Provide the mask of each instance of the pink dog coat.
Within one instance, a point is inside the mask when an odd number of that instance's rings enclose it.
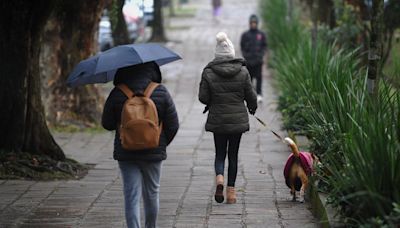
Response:
[[[312,174],[313,170],[313,159],[311,153],[307,152],[300,152],[300,163],[302,167],[308,176]],[[290,189],[289,176],[290,174],[290,170],[294,162],[295,156],[294,158],[293,154],[290,154],[290,156],[288,158],[284,168],[284,175],[286,184]],[[295,183],[295,187],[297,191],[299,191],[301,187],[301,180],[296,180]]]

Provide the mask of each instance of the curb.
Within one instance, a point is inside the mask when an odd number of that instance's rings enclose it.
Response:
[[[328,204],[327,203],[327,194],[326,194],[319,192],[316,186],[316,182],[312,182],[314,183],[310,185],[309,194],[309,196],[310,202],[312,206],[312,212],[315,217],[319,220],[320,227],[324,228],[337,227],[345,227],[345,224],[344,224],[340,222],[340,218],[336,217],[337,213],[337,211]]]
[[[311,177],[310,182],[313,183],[309,185],[308,193],[309,200],[312,207],[312,212],[314,216],[318,219],[319,223],[319,227],[325,228],[336,227],[345,227],[345,225],[340,221],[340,217],[335,216],[339,214],[337,210],[335,210],[332,206],[327,203],[327,194],[319,192],[317,186],[318,180],[315,179],[315,177]],[[296,139],[297,143],[301,147],[308,148],[309,140],[304,136],[295,134],[291,136]]]
[[[321,199],[320,194],[322,194],[317,191],[317,188],[314,183],[310,185],[309,194],[309,196],[310,202],[312,206],[312,212],[315,217],[319,220],[320,227],[324,228],[328,228],[331,227],[326,209],[324,205],[326,205],[326,197],[325,199]]]

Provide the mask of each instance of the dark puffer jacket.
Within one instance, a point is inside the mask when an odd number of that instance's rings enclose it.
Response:
[[[199,100],[210,108],[206,125],[206,130],[216,133],[225,134],[243,133],[249,130],[249,120],[247,110],[257,110],[257,101],[256,94],[250,80],[250,76],[246,67],[243,59],[233,59],[225,58],[219,59],[215,59],[206,66],[203,72],[199,92]],[[247,104],[247,109],[245,105],[244,100]]]
[[[102,124],[105,129],[110,130],[116,130],[114,144],[114,151],[113,156],[115,160],[123,161],[124,160],[134,160],[157,161],[165,160],[167,158],[166,149],[177,133],[179,126],[178,118],[174,103],[168,91],[163,85],[159,85],[154,91],[151,96],[151,98],[155,103],[160,121],[163,123],[163,128],[160,139],[160,146],[155,149],[139,151],[127,151],[122,148],[119,136],[118,126],[120,125],[122,108],[124,103],[127,99],[123,92],[119,88],[114,88],[111,92],[105,104],[102,119]],[[144,91],[151,81],[160,82],[161,80],[161,75],[159,72],[158,66],[148,64],[144,67],[138,68],[124,68],[117,72],[114,84],[124,83],[133,91]]]
[[[240,42],[242,54],[245,59],[248,66],[252,66],[261,65],[263,64],[263,58],[267,49],[267,44],[266,37],[264,33],[257,29],[251,29],[242,34],[241,38],[241,42]]]

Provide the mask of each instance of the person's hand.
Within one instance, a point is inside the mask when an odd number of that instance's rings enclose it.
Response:
[[[255,109],[249,109],[249,113],[252,115],[254,115],[256,111]]]

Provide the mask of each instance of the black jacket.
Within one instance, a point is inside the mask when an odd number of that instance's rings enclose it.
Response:
[[[151,98],[155,103],[160,121],[163,123],[163,127],[160,139],[160,146],[155,149],[139,151],[126,151],[122,148],[119,136],[118,127],[120,124],[123,105],[127,98],[124,93],[117,88],[114,88],[107,99],[105,104],[102,119],[102,124],[105,129],[110,130],[116,130],[114,144],[114,151],[113,156],[115,160],[135,160],[158,161],[165,160],[167,156],[166,152],[166,148],[174,138],[178,130],[179,126],[178,116],[175,107],[174,103],[170,95],[165,86],[159,85],[154,91],[151,96]],[[117,72],[114,84],[124,83],[133,91],[144,91],[145,89],[151,81],[160,82],[161,76],[159,71],[149,68],[145,69],[132,69],[125,72],[121,71]]]
[[[247,107],[250,110],[257,110],[257,101],[256,94],[250,80],[250,76],[246,67],[243,59],[216,58],[206,66],[203,72],[199,92],[199,100],[201,102],[209,107],[209,112],[207,122],[205,127],[207,131],[223,134],[229,134],[242,133],[249,130],[249,122],[248,113],[244,101],[246,101]]]
[[[266,37],[264,33],[257,29],[251,29],[242,34],[241,38],[241,42],[240,42],[242,54],[245,59],[248,66],[252,66],[261,65],[263,62],[263,58],[265,53],[267,49],[267,44]]]

